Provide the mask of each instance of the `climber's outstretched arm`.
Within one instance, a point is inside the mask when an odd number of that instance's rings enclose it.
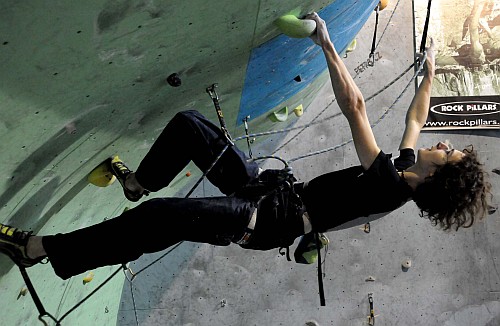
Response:
[[[424,76],[406,114],[405,125],[405,130],[403,134],[399,149],[411,148],[415,149],[421,130],[426,122],[429,110],[432,85],[432,81],[435,73],[435,65],[434,42],[432,38],[430,40],[430,46],[426,48],[426,55],[427,53],[424,69]]]
[[[359,160],[364,169],[368,169],[371,165],[379,153],[380,149],[377,144],[367,116],[364,98],[337,52],[331,40],[324,20],[319,17],[316,13],[312,13],[305,18],[315,20],[317,27],[315,32],[311,37],[314,42],[322,47],[327,62],[333,88],[337,102],[342,112],[347,119],[350,126],[353,139]]]

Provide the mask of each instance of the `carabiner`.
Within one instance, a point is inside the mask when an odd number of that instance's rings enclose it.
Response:
[[[215,89],[218,87],[218,84],[215,83],[210,86],[206,88],[206,92],[208,93],[212,100],[219,100],[219,97]]]

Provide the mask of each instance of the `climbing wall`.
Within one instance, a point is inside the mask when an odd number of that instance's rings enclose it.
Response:
[[[275,18],[292,10],[333,12],[358,9],[367,2],[350,0],[314,1],[304,5],[302,1],[261,1],[175,2],[112,0],[75,3],[52,1],[50,6],[30,0],[2,6],[0,26],[2,116],[0,122],[3,183],[0,194],[1,220],[43,234],[69,231],[111,218],[136,205],[125,200],[118,184],[103,189],[90,186],[85,179],[88,172],[106,157],[117,152],[134,169],[168,120],[179,110],[195,107],[216,122],[213,106],[204,88],[216,82],[228,126],[235,137],[245,133],[240,119],[250,114],[250,132],[291,127],[310,126],[256,139],[252,146],[253,155],[277,154],[292,162],[296,176],[303,182],[323,173],[358,163],[345,119],[340,114],[324,71],[324,62],[317,53],[311,70],[287,71],[283,100],[262,110],[262,100],[245,106],[246,93],[252,101],[267,92],[247,93],[252,74],[274,68],[246,69],[260,60],[259,52],[273,42],[302,57],[302,51],[317,51],[308,40],[288,40],[272,25]],[[330,244],[323,267],[327,307],[320,307],[315,265],[299,265],[289,261],[276,250],[265,252],[246,251],[237,246],[219,247],[185,242],[159,253],[146,255],[129,264],[130,270],[123,274],[120,266],[103,267],[63,281],[54,276],[50,265],[39,265],[27,270],[47,311],[67,325],[366,325],[369,309],[368,294],[372,293],[377,325],[497,325],[500,321],[499,277],[496,266],[500,249],[495,238],[500,231],[498,211],[471,229],[445,233],[418,216],[417,208],[410,202],[398,210],[370,223],[370,233],[365,232],[365,219],[345,229],[328,233]],[[394,1],[380,13],[374,66],[367,65],[375,24],[375,14],[363,11],[339,26],[328,24],[333,38],[345,46],[356,36],[358,46],[344,60],[366,98],[370,121],[380,121],[373,129],[382,150],[396,154],[402,130],[405,111],[413,94],[412,69],[400,79],[396,78],[413,63],[412,8],[410,1]],[[15,266],[0,255],[2,325],[37,325],[38,313]],[[490,172],[499,165],[498,132],[423,133],[419,146],[429,146],[447,137],[458,147],[474,143]],[[201,173],[190,164],[159,196],[185,196]],[[284,122],[272,122],[267,115],[286,106],[292,109],[303,103],[306,112],[299,118],[290,111]],[[199,197],[220,194],[207,182],[202,182],[192,195]],[[175,88],[164,81],[171,73],[179,73],[182,85]],[[494,194],[498,196],[499,176],[491,172]],[[354,19],[368,19],[357,34]],[[320,155],[300,156],[330,147],[336,148]],[[262,167],[281,167],[278,161],[265,161]],[[96,293],[72,312],[72,308],[97,289]],[[238,146],[247,151],[246,141],[239,141]],[[108,284],[97,287],[116,272]],[[337,204],[332,197],[332,217]],[[356,204],[362,205],[364,198],[355,198]],[[407,270],[401,264],[411,262]]]

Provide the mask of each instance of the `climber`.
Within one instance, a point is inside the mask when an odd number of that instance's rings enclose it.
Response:
[[[234,146],[230,146],[206,177],[227,196],[204,198],[156,198],[148,200],[116,217],[94,225],[63,234],[40,236],[0,223],[0,251],[8,255],[19,267],[29,267],[48,258],[56,274],[64,279],[101,266],[126,263],[136,259],[145,253],[157,252],[184,240],[219,245],[237,244],[248,249],[265,250],[291,245],[297,237],[314,232],[325,232],[348,221],[372,214],[393,211],[410,200],[414,201],[426,218],[443,229],[469,227],[485,214],[490,186],[473,149],[455,150],[446,140],[428,148],[414,149],[428,113],[432,80],[434,75],[434,45],[432,39],[427,50],[424,76],[406,114],[405,127],[399,147],[400,152],[393,164],[390,154],[385,154],[378,146],[368,120],[363,96],[342,61],[331,40],[324,20],[315,13],[306,16],[316,22],[317,28],[311,39],[323,49],[337,102],[349,124],[360,165],[325,174],[303,183],[292,183],[278,171],[265,171],[261,173],[255,162],[248,162],[246,156]],[[185,111],[177,114],[168,124],[134,173],[117,157],[111,163],[128,200],[137,201],[145,194],[165,188],[190,160],[205,172],[228,142],[221,130],[196,111]],[[266,189],[260,193],[253,191],[252,185],[259,184],[275,185],[276,189]]]

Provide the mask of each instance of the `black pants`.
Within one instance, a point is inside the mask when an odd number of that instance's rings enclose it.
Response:
[[[145,253],[161,251],[181,241],[189,241],[221,245],[227,245],[233,241],[238,241],[243,235],[253,212],[257,209],[257,222],[249,244],[244,248],[266,250],[278,247],[291,242],[304,231],[301,217],[286,213],[287,209],[286,193],[281,193],[279,197],[273,195],[262,198],[215,197],[205,198],[160,198],[148,200],[119,216],[101,223],[68,233],[42,237],[43,244],[56,274],[64,279],[98,267],[130,262]],[[136,177],[141,185],[151,191],[157,191],[167,186],[180,171],[192,160],[202,171],[206,171],[220,153],[227,142],[220,129],[195,111],[180,112],[169,122],[136,171]],[[258,166],[254,163],[248,163],[245,154],[231,145],[206,177],[225,194],[232,194],[258,176]],[[289,216],[289,221],[284,221],[283,216]]]
[[[192,110],[178,113],[167,125],[140,164],[136,172],[136,178],[143,187],[151,191],[157,191],[167,186],[189,162],[193,161],[201,171],[206,171],[225,147],[227,141],[221,130],[197,111]],[[230,195],[256,177],[258,173],[258,167],[256,163],[247,162],[248,157],[235,146],[231,146],[218,161],[207,177],[210,182],[220,189],[223,194]]]

